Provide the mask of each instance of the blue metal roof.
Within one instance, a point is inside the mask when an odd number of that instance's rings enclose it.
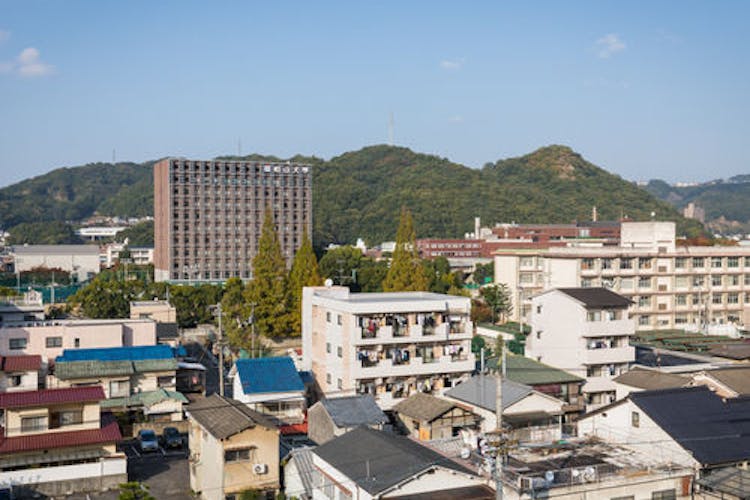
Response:
[[[64,350],[62,355],[56,358],[56,362],[77,361],[138,361],[143,360],[166,359],[174,358],[173,352],[171,347],[166,345],[156,345],[152,346],[119,347],[111,348],[71,349]]]
[[[241,359],[236,361],[237,371],[244,394],[304,391],[304,384],[290,357],[271,357],[269,358]]]

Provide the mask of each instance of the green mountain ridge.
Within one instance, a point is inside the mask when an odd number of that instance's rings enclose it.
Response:
[[[350,243],[362,236],[370,245],[394,239],[400,208],[406,205],[412,212],[418,237],[459,237],[472,230],[474,217],[480,216],[484,224],[515,221],[529,223],[569,223],[576,220],[590,220],[592,209],[596,205],[600,220],[616,220],[623,216],[636,220],[648,220],[655,211],[657,219],[677,221],[680,232],[693,235],[702,232],[700,224],[682,218],[672,205],[655,197],[631,183],[592,164],[567,146],[546,146],[526,155],[485,164],[482,169],[473,169],[434,155],[418,153],[402,147],[376,145],[345,153],[328,160],[298,155],[287,160],[313,164],[313,234],[316,247],[334,243]],[[0,189],[0,226],[11,231],[21,223],[33,224],[82,220],[95,214],[128,217],[153,215],[153,161],[142,163],[95,164],[61,169]],[[287,161],[273,156],[249,155],[240,159],[261,161]],[[239,159],[233,155],[221,159]]]

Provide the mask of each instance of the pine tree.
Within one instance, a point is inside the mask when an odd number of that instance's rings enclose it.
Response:
[[[383,290],[387,292],[398,291],[425,291],[428,287],[428,280],[418,254],[416,243],[416,236],[410,211],[402,207],[399,226],[397,231],[396,246],[391,261],[390,267],[383,283]]]
[[[288,303],[291,316],[291,329],[292,335],[301,335],[301,325],[302,289],[306,286],[318,286],[322,284],[322,279],[319,272],[318,263],[310,240],[305,230],[300,248],[296,252],[290,273],[289,280],[289,298]]]
[[[290,316],[286,302],[287,295],[286,288],[286,266],[278,236],[275,228],[271,209],[267,206],[265,213],[257,254],[253,260],[253,278],[245,292],[246,303],[251,307],[255,303],[255,327],[256,335],[268,337],[279,337],[287,335],[290,330]]]

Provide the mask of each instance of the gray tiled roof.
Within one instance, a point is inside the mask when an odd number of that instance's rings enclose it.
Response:
[[[631,300],[606,288],[599,287],[593,288],[558,288],[559,291],[581,302],[587,309],[610,308],[626,308],[633,304]]]
[[[265,416],[249,408],[244,403],[216,394],[210,396],[190,404],[187,409],[191,417],[199,423],[211,434],[218,439],[224,439],[257,425],[274,429],[275,427]]]
[[[293,492],[287,491],[287,495],[293,496],[299,498],[312,498],[314,475],[315,468],[313,464],[312,447],[302,447],[291,450],[288,455],[288,459],[293,459],[302,484],[305,492]]]
[[[438,398],[434,396],[422,393],[416,393],[394,406],[393,411],[405,416],[415,419],[429,422],[439,417],[454,408],[456,404],[447,400]]]
[[[497,387],[495,377],[490,375],[477,375],[449,390],[445,392],[445,395],[472,405],[480,407],[494,412]],[[505,378],[502,383],[502,404],[504,410],[533,392],[532,388]]]
[[[470,474],[470,470],[446,457],[408,438],[390,433],[361,426],[312,450],[318,456],[372,495],[377,495],[413,476],[438,466]]]
[[[384,424],[388,422],[387,417],[379,407],[371,395],[363,395],[359,396],[355,396],[321,400],[320,403],[338,427],[351,427],[362,425]]]
[[[629,371],[613,379],[614,382],[646,390],[665,389],[685,386],[689,381],[689,379],[681,375],[662,372],[655,370],[651,370],[638,368],[634,368]]]

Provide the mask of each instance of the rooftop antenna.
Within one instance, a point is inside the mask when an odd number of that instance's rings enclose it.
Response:
[[[391,112],[389,118],[388,131],[388,135],[389,145],[393,146],[394,144],[394,116],[393,112]]]

